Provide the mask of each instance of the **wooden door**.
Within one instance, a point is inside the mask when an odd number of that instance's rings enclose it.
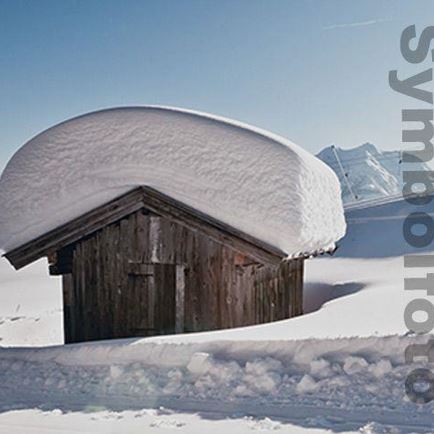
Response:
[[[176,265],[159,263],[145,264],[131,263],[128,277],[128,293],[129,329],[131,336],[149,336],[176,333],[177,286]]]

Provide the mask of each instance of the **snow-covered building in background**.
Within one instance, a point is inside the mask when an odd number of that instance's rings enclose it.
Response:
[[[0,178],[0,245],[9,261],[18,269],[44,256],[49,258],[51,274],[63,275],[65,342],[73,342],[98,339],[220,329],[283,319],[302,313],[303,261],[307,257],[331,251],[346,231],[338,179],[332,170],[318,159],[287,140],[254,127],[206,114],[166,107],[139,107],[106,110],[81,116],[53,127],[33,138],[14,155]]]
[[[335,171],[341,183],[342,198],[345,205],[370,200],[377,200],[383,198],[390,198],[399,199],[403,193],[403,165],[400,151],[382,151],[369,142],[353,148],[345,149],[331,145],[321,150],[317,156]],[[413,171],[431,171],[429,165],[423,162],[411,163]]]

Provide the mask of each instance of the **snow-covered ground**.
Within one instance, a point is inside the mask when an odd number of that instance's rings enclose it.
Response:
[[[223,433],[238,434],[251,434],[269,432],[280,434],[330,434],[334,431],[327,429],[318,429],[310,426],[306,428],[268,418],[256,418],[252,416],[233,416],[221,419],[217,419],[203,414],[175,412],[162,408],[157,410],[151,409],[145,409],[134,411],[115,412],[107,410],[83,413],[64,413],[59,410],[48,411],[44,412],[39,410],[13,411],[0,415],[0,434],[21,433],[25,434],[44,433],[67,434],[77,433],[146,434],[174,434],[178,433],[199,434],[219,434]],[[388,432],[380,425],[371,423],[364,426],[360,432],[365,434]],[[323,419],[324,426],[333,424]]]
[[[17,273],[3,257],[0,261],[0,346],[41,346],[61,344],[63,340],[61,278],[48,277],[48,267],[46,261],[42,260]]]
[[[407,335],[403,319],[404,305],[415,296],[403,291],[403,255],[407,250],[399,229],[406,212],[413,209],[403,202],[365,210],[351,211],[348,216],[349,232],[334,257],[309,260],[306,267],[305,316],[259,326],[208,333],[115,341],[43,348],[5,348],[0,350],[0,433],[66,432],[181,433],[261,432],[306,433],[350,432],[373,433],[434,433],[434,404],[418,406],[408,401],[404,392],[404,381],[409,371],[424,364],[405,365],[403,358],[407,344],[426,341],[427,337]],[[60,344],[62,339],[60,280],[47,276],[45,263],[41,261],[17,273],[5,262],[0,263],[0,345],[5,346],[35,346]]]

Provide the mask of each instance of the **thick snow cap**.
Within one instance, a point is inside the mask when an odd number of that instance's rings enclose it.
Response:
[[[10,160],[0,179],[0,248],[7,252],[141,185],[150,186],[174,198],[246,233],[281,249],[290,256],[330,249],[346,233],[339,182],[333,171],[318,159],[290,141],[254,127],[211,115],[173,108],[143,107],[109,109],[88,114],[66,121],[43,132],[25,144]]]

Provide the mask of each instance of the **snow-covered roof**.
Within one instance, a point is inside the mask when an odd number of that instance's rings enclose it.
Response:
[[[45,131],[29,141],[10,160],[0,179],[0,249],[9,251],[141,185],[150,186],[192,207],[292,255],[330,249],[345,233],[345,224],[338,180],[333,171],[318,159],[290,141],[251,126],[211,115],[175,108],[148,106],[110,109],[88,114],[66,121]]]

